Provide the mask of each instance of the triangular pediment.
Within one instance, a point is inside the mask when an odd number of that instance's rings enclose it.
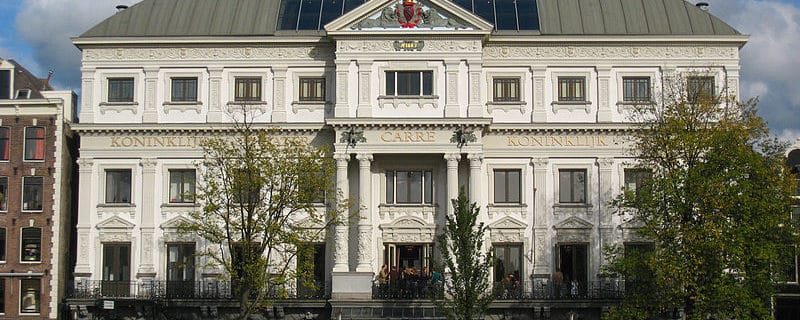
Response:
[[[448,0],[371,0],[326,25],[325,30],[329,35],[371,32],[379,33],[384,32],[410,34],[421,32],[446,33],[457,32],[466,32],[487,34],[492,31],[493,26],[488,22]]]
[[[190,219],[183,216],[177,216],[163,223],[159,226],[163,229],[177,229],[183,225],[185,225],[193,222]]]
[[[589,222],[577,217],[570,217],[566,219],[555,225],[555,229],[590,229],[594,226]]]
[[[620,224],[620,226],[619,227],[623,229],[636,229],[640,228],[644,226],[644,223],[637,219],[630,219]]]
[[[408,229],[429,228],[433,227],[420,218],[409,216],[401,217],[390,223],[381,225],[381,229]]]
[[[523,229],[527,227],[525,223],[510,217],[505,217],[489,225],[489,229]]]
[[[307,217],[301,220],[299,220],[296,224],[296,225],[302,228],[311,229],[320,229],[324,227],[326,225],[319,218],[315,218]]]
[[[97,224],[96,227],[99,229],[130,229],[134,228],[135,224],[124,219],[116,215],[103,221]]]

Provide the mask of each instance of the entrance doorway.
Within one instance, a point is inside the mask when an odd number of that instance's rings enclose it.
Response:
[[[125,243],[119,244],[103,244],[103,262],[102,295],[110,297],[126,297],[130,296],[130,244]]]
[[[389,267],[390,271],[394,266],[401,270],[410,267],[420,271],[426,267],[430,268],[433,245],[429,243],[413,244],[404,243],[402,244],[385,244],[384,261]]]
[[[567,292],[571,295],[585,295],[587,291],[588,281],[588,267],[587,244],[559,244],[558,259],[557,264],[563,273],[564,285],[569,287]]]

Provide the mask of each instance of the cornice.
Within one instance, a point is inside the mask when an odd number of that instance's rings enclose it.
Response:
[[[425,118],[403,119],[403,121],[398,121],[398,119],[386,118],[345,118],[343,119],[330,119],[326,120],[327,124],[335,128],[361,127],[368,128],[391,127],[459,127],[463,126],[474,127],[485,127],[491,125],[493,119],[489,118]]]
[[[546,123],[524,124],[511,124],[505,123],[503,124],[493,124],[487,129],[487,134],[496,133],[519,132],[604,132],[628,132],[640,129],[637,124],[629,123]]]
[[[735,44],[741,47],[749,40],[749,35],[720,35],[716,36],[712,35],[565,35],[537,35],[501,34],[493,33],[486,41],[492,43],[502,42],[509,43],[551,43],[555,45],[562,45],[572,43],[593,43],[605,45],[620,43],[628,44],[632,43],[651,44],[655,43],[662,44],[700,44],[704,45],[719,44]]]
[[[144,133],[161,134],[165,133],[180,134],[209,134],[234,131],[237,125],[233,123],[227,124],[220,124],[197,123],[195,124],[72,124],[71,129],[80,134],[117,133]],[[312,133],[325,130],[326,125],[317,123],[298,123],[282,124],[259,123],[251,125],[251,128],[258,130],[274,130],[278,132],[301,132]]]
[[[576,59],[656,59],[660,60],[679,59],[739,59],[739,47],[727,46],[696,46],[690,45],[670,46],[662,44],[651,44],[638,46],[629,44],[625,45],[577,45],[551,44],[535,46],[523,46],[515,44],[512,45],[498,45],[484,46],[483,51],[484,58],[512,59],[545,59],[552,58],[561,59],[565,58]]]
[[[303,44],[326,43],[330,42],[323,32],[316,35],[284,33],[273,36],[244,36],[206,37],[97,37],[85,38],[75,37],[71,38],[74,45],[80,48],[95,46],[111,46],[116,47],[122,45],[184,45],[189,44],[198,45],[221,44],[227,45],[236,44]]]

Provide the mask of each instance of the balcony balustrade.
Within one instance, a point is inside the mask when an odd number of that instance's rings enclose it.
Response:
[[[77,299],[121,299],[144,300],[193,299],[203,299],[228,300],[236,298],[235,293],[235,287],[228,281],[165,281],[161,280],[143,281],[116,281],[94,280],[78,280],[68,289],[68,298]],[[323,283],[317,283],[315,288],[308,288],[302,287],[298,290],[293,288],[282,290],[276,288],[270,292],[270,298],[277,300],[323,300],[327,298],[325,287]]]

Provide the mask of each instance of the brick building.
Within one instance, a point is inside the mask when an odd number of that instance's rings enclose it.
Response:
[[[0,60],[0,319],[56,319],[58,314],[58,305],[65,289],[65,268],[75,262],[65,261],[70,224],[70,184],[72,156],[75,144],[71,136],[69,125],[73,120],[76,95],[69,91],[54,91],[49,85],[47,79],[39,79],[13,60]]]

